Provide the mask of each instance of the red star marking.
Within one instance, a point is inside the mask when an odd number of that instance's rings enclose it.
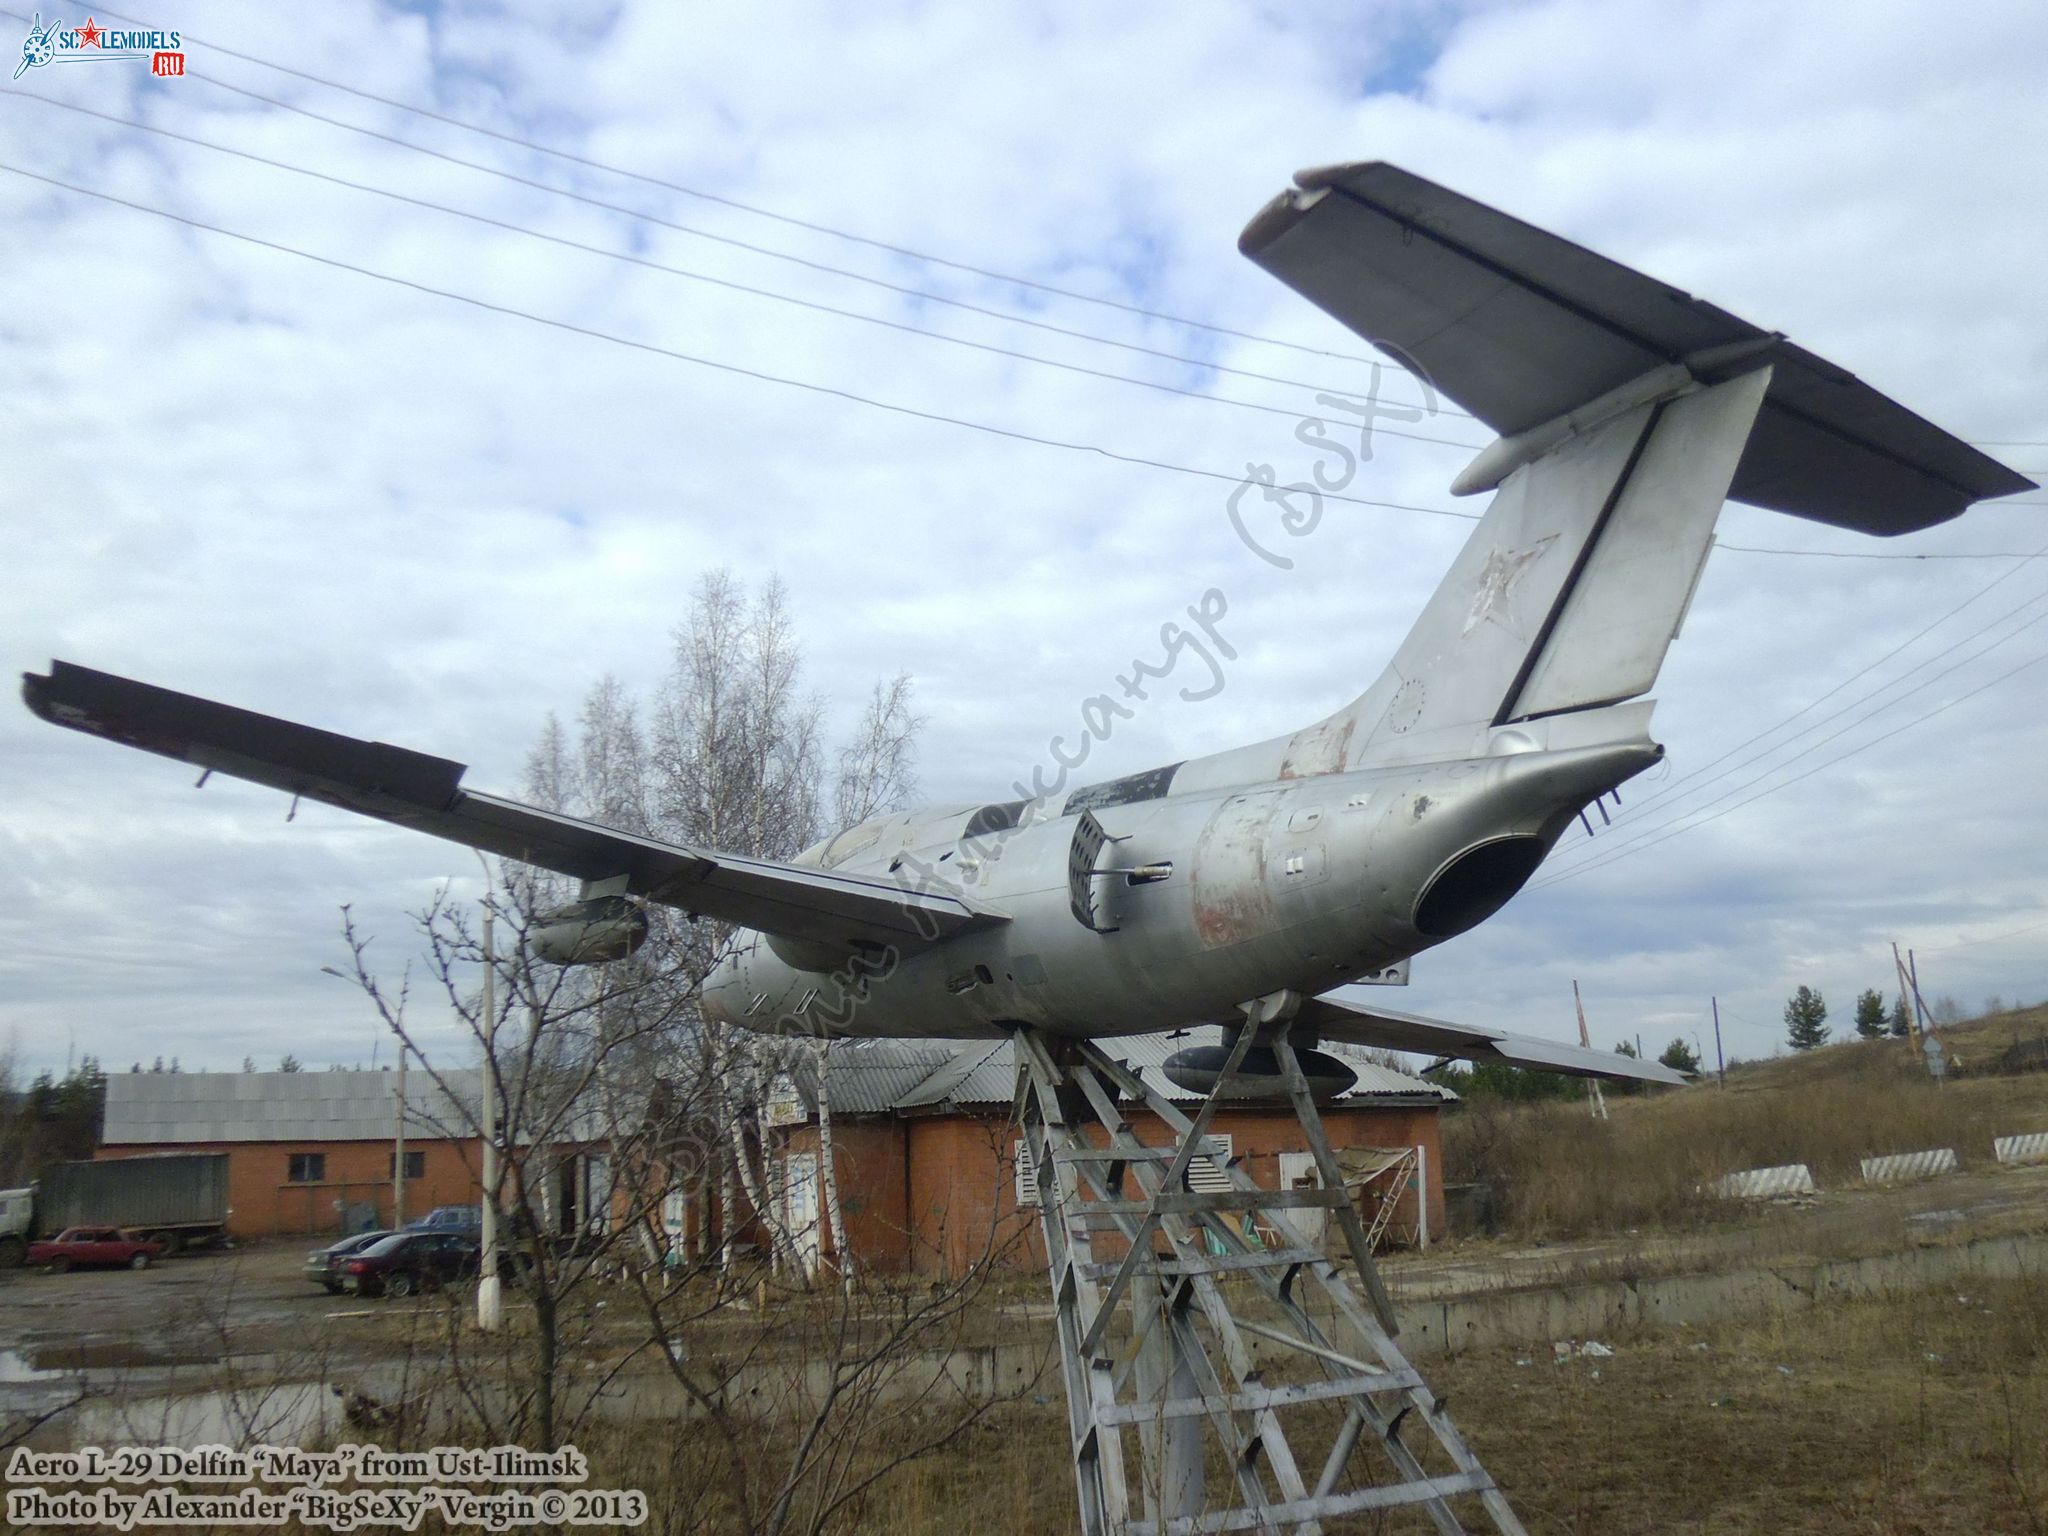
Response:
[[[102,34],[93,19],[89,18],[85,26],[78,30],[78,39],[80,47],[100,47]]]

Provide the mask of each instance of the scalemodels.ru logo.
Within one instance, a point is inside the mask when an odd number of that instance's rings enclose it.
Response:
[[[12,78],[18,80],[25,71],[57,63],[121,60],[148,61],[153,76],[172,77],[184,75],[185,60],[180,32],[150,29],[102,28],[90,17],[84,27],[66,28],[61,19],[44,28],[37,12]]]

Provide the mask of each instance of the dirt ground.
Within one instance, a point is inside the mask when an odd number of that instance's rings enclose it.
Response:
[[[1937,1179],[1877,1188],[1852,1187],[1784,1201],[1729,1204],[1722,1217],[1697,1230],[1674,1232],[1652,1228],[1607,1236],[1544,1242],[1468,1238],[1435,1246],[1427,1253],[1403,1252],[1386,1259],[1381,1266],[1391,1288],[1402,1296],[1444,1296],[1617,1277],[1681,1273],[1749,1264],[1847,1259],[1892,1252],[1932,1240],[1948,1241],[2048,1230],[2048,1165],[1973,1170]]]
[[[1533,1532],[2048,1532],[2048,1278],[1951,1291],[1941,1289],[1816,1309],[1796,1317],[1603,1339],[1612,1355],[1558,1355],[1549,1339],[1426,1360],[1423,1372]],[[372,1382],[403,1356],[416,1364],[460,1309],[462,1297],[390,1302],[329,1295],[301,1277],[306,1241],[181,1256],[144,1272],[0,1273],[0,1434],[89,1387],[94,1398],[36,1433],[36,1444],[261,1438],[277,1443],[330,1441],[343,1431],[334,1384]],[[1439,1295],[1587,1278],[1635,1268],[1697,1269],[1773,1257],[1832,1257],[1901,1248],[1928,1212],[1957,1212],[1938,1223],[1943,1239],[2048,1228],[2048,1168],[1976,1174],[1895,1190],[1852,1192],[1739,1215],[1712,1230],[1555,1245],[1466,1241],[1388,1264],[1396,1293]],[[1054,1376],[1030,1397],[1001,1409],[957,1448],[892,1472],[848,1530],[1034,1532],[1073,1528],[1063,1402]],[[603,1483],[647,1488],[658,1512],[649,1529],[697,1529],[679,1516],[677,1446],[691,1431],[651,1437],[635,1425],[598,1428],[583,1442]],[[1043,1327],[1042,1280],[1023,1276],[1002,1288],[1013,1328],[1020,1304]],[[1399,1519],[1360,1529],[1420,1529]]]
[[[2048,1519],[2048,1286],[2030,1281],[1963,1295],[1947,1292],[1839,1306],[1789,1327],[1735,1325],[1599,1341],[1612,1356],[1556,1358],[1551,1345],[1483,1350],[1432,1362],[1426,1374],[1533,1536],[1632,1536],[1643,1533],[1917,1536],[2041,1535]],[[914,1467],[892,1492],[887,1530],[911,1532],[979,1531],[1014,1536],[1073,1527],[1072,1493],[1053,1470],[1063,1465],[1062,1420],[1043,1409],[1004,1416],[958,1456]],[[1328,1528],[1407,1533],[1431,1528],[1419,1514]]]
[[[439,1305],[433,1298],[408,1305],[330,1295],[302,1278],[301,1265],[317,1239],[281,1239],[177,1256],[146,1271],[106,1270],[53,1275],[36,1270],[0,1271],[0,1413],[27,1375],[85,1367],[126,1370],[140,1384],[157,1384],[154,1375],[218,1359],[225,1350],[254,1354],[317,1345],[337,1361],[371,1362],[388,1354],[396,1320]],[[1437,1296],[1546,1285],[1628,1274],[1673,1273],[1753,1262],[1846,1258],[1897,1250],[1932,1235],[1947,1240],[2048,1230],[2048,1165],[1969,1173],[1887,1189],[1838,1191],[1792,1202],[1730,1207],[1726,1220],[1694,1233],[1645,1232],[1553,1243],[1465,1239],[1384,1258],[1381,1270],[1396,1296]],[[1050,1315],[1039,1272],[1021,1272],[998,1286],[1005,1303]]]

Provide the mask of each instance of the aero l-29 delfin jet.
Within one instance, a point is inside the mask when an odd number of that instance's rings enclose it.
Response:
[[[1662,1067],[1561,1043],[1397,1013],[1323,995],[1351,980],[1381,977],[1485,920],[1519,891],[1580,811],[1658,761],[1647,693],[1696,587],[1725,498],[1879,536],[1920,530],[2033,484],[1812,353],[1680,291],[1388,164],[1367,162],[1305,173],[1255,216],[1239,240],[1243,253],[1497,432],[1450,488],[1493,500],[1388,666],[1360,697],[1294,733],[1037,800],[937,807],[863,821],[785,863],[668,844],[463,789],[459,763],[277,720],[61,662],[24,680],[26,701],[43,719],[581,879],[583,895],[530,941],[551,960],[603,959],[629,951],[647,927],[642,903],[658,903],[743,929],[702,992],[707,1016],[737,1026],[841,1036],[987,1037],[1024,1027],[1075,1038],[1291,1020],[1291,1042],[1341,1041],[1585,1074],[1682,1080]],[[1175,1058],[1185,1087],[1214,1081],[1220,1046]]]

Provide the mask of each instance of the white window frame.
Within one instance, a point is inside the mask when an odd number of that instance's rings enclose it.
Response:
[[[1224,1133],[1206,1133],[1203,1139],[1214,1153],[1199,1153],[1192,1159],[1188,1172],[1188,1185],[1196,1193],[1218,1193],[1230,1191],[1234,1186],[1226,1169],[1233,1156],[1233,1137]],[[1036,1209],[1039,1203],[1035,1169],[1030,1148],[1024,1138],[1013,1140],[1013,1173],[1016,1204],[1021,1208]]]
[[[1216,1149],[1216,1155],[1201,1152],[1193,1158],[1188,1169],[1187,1182],[1190,1189],[1197,1193],[1220,1193],[1229,1191],[1234,1187],[1227,1171],[1233,1152],[1233,1140],[1230,1134],[1207,1133],[1202,1139]]]
[[[801,1235],[817,1228],[822,1210],[818,1155],[814,1151],[788,1154],[783,1160],[783,1214],[785,1225],[792,1234]]]

